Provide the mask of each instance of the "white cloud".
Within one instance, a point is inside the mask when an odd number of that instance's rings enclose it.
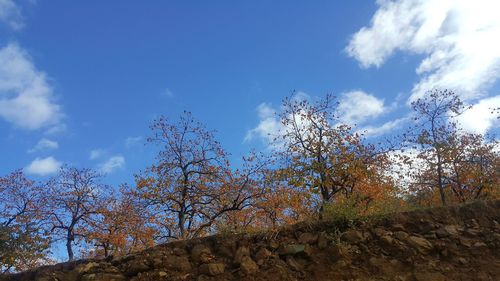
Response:
[[[27,152],[32,152],[48,150],[58,149],[59,145],[57,141],[53,141],[45,138],[40,139],[37,144],[31,149]]]
[[[457,118],[459,123],[461,127],[467,131],[477,133],[484,134],[491,128],[499,125],[499,121],[496,115],[492,114],[492,108],[500,108],[500,95],[494,97],[488,98],[481,100],[477,103],[470,109],[461,115]]]
[[[138,144],[142,142],[143,141],[143,137],[141,136],[138,136],[134,137],[127,137],[125,140],[125,147],[129,148]]]
[[[117,169],[122,168],[125,164],[125,158],[121,155],[116,155],[111,157],[106,161],[99,166],[99,170],[104,174],[108,174],[112,172]]]
[[[347,53],[358,60],[362,67],[380,67],[396,50],[426,56],[416,70],[421,80],[414,85],[410,101],[423,96],[426,91],[436,88],[448,88],[457,92],[465,100],[472,99],[484,96],[485,92],[500,76],[500,17],[498,13],[500,9],[500,0],[398,0],[394,1],[386,0],[377,1],[379,7],[372,19],[370,26],[361,28],[352,38],[346,49]]]
[[[275,137],[279,135],[279,133],[283,128],[283,126],[276,115],[276,110],[272,108],[270,104],[266,103],[261,103],[257,108],[257,113],[260,121],[258,125],[254,128],[248,131],[245,137],[245,141],[250,141],[256,137],[258,137],[268,143],[272,143]]]
[[[99,158],[103,156],[106,152],[104,149],[94,149],[90,151],[89,159],[92,160],[98,159]]]
[[[372,119],[390,111],[396,106],[396,102],[388,107],[384,106],[384,101],[362,91],[351,91],[341,95],[337,112],[341,123],[346,123],[352,125],[364,123]],[[261,103],[256,109],[259,120],[259,124],[254,128],[248,131],[245,137],[244,141],[250,141],[257,137],[269,145],[275,144],[273,147],[279,149],[281,144],[273,141],[288,129],[280,122],[277,114],[278,110],[274,108],[268,103]],[[375,136],[384,134],[401,126],[408,119],[405,117],[384,123],[381,127],[366,125],[359,131],[364,133],[367,136]],[[312,99],[307,93],[299,92],[291,98],[298,101]],[[304,123],[298,125],[305,127],[308,125]]]
[[[244,141],[251,141],[257,136],[268,144],[273,143],[276,137],[280,135],[286,129],[281,122],[277,114],[279,112],[268,103],[261,103],[256,109],[259,120],[259,124],[254,128],[248,131],[245,137]],[[307,101],[311,101],[311,96],[306,93],[302,91],[298,91],[293,93],[292,100],[299,102],[306,100]]]
[[[392,151],[388,153],[389,159],[392,163],[389,168],[384,171],[385,174],[392,177],[396,180],[398,187],[404,190],[408,191],[408,188],[412,182],[414,182],[413,177],[418,170],[424,169],[427,165],[425,161],[418,157],[419,153],[422,152],[418,149],[412,148],[411,149],[399,150]]]
[[[372,95],[366,93],[362,91],[353,91],[342,94],[339,102],[338,111],[339,117],[343,123],[353,125],[362,123],[368,119],[377,117],[386,112],[388,110],[384,106],[384,101],[379,99]]]
[[[45,73],[38,71],[33,64],[27,53],[14,43],[10,43],[5,47],[0,50],[0,117],[17,126],[25,129],[32,130],[59,125],[62,117],[60,106],[55,102],[52,89],[47,80]]]
[[[55,173],[58,171],[62,164],[62,163],[58,161],[51,156],[44,158],[37,158],[30,163],[25,169],[25,171],[29,174],[34,174],[42,176],[44,176]]]
[[[10,0],[0,0],[0,22],[4,22],[6,24],[11,28],[15,30],[18,30],[22,28],[24,24],[23,25],[23,20],[20,9],[15,3],[14,1]]]

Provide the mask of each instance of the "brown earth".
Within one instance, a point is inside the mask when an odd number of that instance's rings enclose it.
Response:
[[[136,281],[155,280],[249,280],[408,280],[417,281],[452,280],[500,280],[500,200],[488,202],[478,202],[468,205],[439,208],[395,214],[389,217],[347,228],[344,222],[327,222],[302,223],[275,231],[257,234],[219,235],[198,239],[168,243],[130,256],[97,260],[78,261],[39,268],[28,272],[0,277],[0,281],[15,280],[113,281],[132,280]]]

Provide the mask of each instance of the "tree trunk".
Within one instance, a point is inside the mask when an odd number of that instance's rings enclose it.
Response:
[[[438,186],[440,194],[441,200],[443,206],[446,206],[446,200],[445,196],[444,187],[442,179],[443,179],[442,170],[442,166],[440,154],[438,152],[438,165],[437,169],[438,177]]]
[[[68,233],[66,245],[68,256],[68,261],[73,261],[74,259],[74,254],[72,248],[72,243],[73,239],[74,239],[72,235]]]

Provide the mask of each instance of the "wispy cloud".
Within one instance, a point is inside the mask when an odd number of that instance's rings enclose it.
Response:
[[[44,158],[37,158],[32,161],[25,169],[26,173],[31,174],[39,175],[40,176],[44,176],[52,174],[57,172],[61,166],[63,164],[62,163],[51,156]]]
[[[124,142],[125,146],[125,147],[129,148],[139,144],[143,142],[143,137],[141,136],[137,136],[133,137],[127,137]]]
[[[124,167],[125,163],[125,158],[121,155],[116,155],[111,157],[106,161],[104,162],[99,165],[99,171],[100,171],[105,174],[109,174],[116,170]]]
[[[161,91],[161,96],[167,97],[170,98],[174,97],[174,93],[168,88],[166,88],[162,93]]]
[[[90,151],[89,158],[91,160],[93,160],[101,158],[106,152],[104,149],[94,149]]]
[[[0,22],[2,22],[6,24],[11,28],[15,30],[20,30],[24,25],[23,19],[20,8],[19,7],[13,0],[0,0]]]
[[[57,141],[49,140],[51,139],[42,138],[42,139],[38,141],[36,145],[31,149],[27,152],[33,153],[34,152],[41,151],[58,149],[59,145]]]
[[[409,122],[411,118],[407,117],[401,117],[403,118],[398,118],[394,120],[388,121],[378,126],[372,125],[368,125],[363,127],[358,130],[361,133],[366,137],[374,137],[388,134],[392,133],[396,130],[401,128],[405,124]]]
[[[34,130],[42,128],[49,128],[61,125],[62,114],[60,106],[55,100],[52,88],[47,80],[46,74],[36,69],[28,54],[15,43],[11,43],[0,50],[0,117],[18,127],[30,130]]]

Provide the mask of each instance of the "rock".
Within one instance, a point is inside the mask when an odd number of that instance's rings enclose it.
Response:
[[[123,266],[121,267],[125,270],[124,271],[127,276],[134,276],[141,272],[147,271],[151,269],[150,268],[145,260],[141,260],[135,259],[128,262]]]
[[[99,264],[95,262],[88,262],[90,263],[83,264],[77,267],[76,270],[78,273],[83,274],[89,272],[93,269],[99,266]]]
[[[304,256],[308,258],[311,258],[313,254],[313,248],[307,244],[306,244],[304,248],[303,255]]]
[[[419,232],[424,234],[429,232],[430,231],[435,228],[435,224],[430,221],[426,219],[422,218],[423,219],[420,219],[416,225],[415,225],[418,231]]]
[[[479,229],[473,228],[469,228],[465,230],[465,234],[470,237],[475,237],[480,235],[481,234],[481,230]]]
[[[136,258],[134,255],[128,255],[124,256],[121,256],[113,257],[111,261],[112,264],[116,266],[116,265],[125,263],[126,262],[132,260]]]
[[[289,244],[291,245],[287,245],[280,247],[278,251],[280,255],[294,255],[305,251],[305,245],[301,244]]]
[[[447,225],[445,226],[444,227],[445,231],[451,236],[454,237],[459,236],[459,230],[457,226],[455,225]]]
[[[437,238],[436,234],[432,232],[422,235],[424,236],[424,238],[428,239],[433,240]]]
[[[270,240],[269,247],[274,250],[275,250],[279,248],[280,246],[280,245],[277,241],[273,240],[271,242]]]
[[[250,256],[250,251],[248,247],[244,246],[238,248],[234,256],[234,259],[235,263],[239,265],[242,262],[243,258]]]
[[[272,254],[270,251],[263,247],[264,248],[260,248],[255,255],[256,260],[258,265],[262,265],[268,258],[272,256]]]
[[[363,233],[357,230],[350,230],[342,234],[341,238],[345,241],[352,243],[359,243],[364,241],[365,240],[365,236],[364,238]]]
[[[158,268],[162,266],[163,264],[163,259],[158,257],[151,260],[153,269],[154,268]]]
[[[372,257],[369,259],[369,263],[374,269],[379,270],[381,270],[384,266],[386,263],[386,261],[382,258],[376,257]]]
[[[414,276],[415,280],[418,281],[445,281],[450,280],[447,278],[442,273],[436,272],[431,272],[419,271],[415,271]]]
[[[439,229],[435,231],[436,236],[439,238],[445,238],[450,236],[450,234],[446,231],[444,227],[443,227],[439,228]]]
[[[393,276],[397,274],[398,273],[400,273],[403,266],[398,260],[394,259],[390,260],[390,261],[385,259],[382,257],[371,257],[368,261],[371,267],[371,271],[381,273],[387,276]]]
[[[397,231],[406,231],[405,227],[401,224],[395,224],[391,227],[392,229],[392,230],[396,232]]]
[[[199,263],[199,262],[204,263],[208,263],[213,260],[213,257],[211,251],[207,246],[202,244],[197,244],[199,245],[194,246],[192,250],[191,251],[191,258],[194,262]]]
[[[340,260],[338,259],[343,259],[347,257],[349,252],[347,248],[345,246],[336,244],[329,248],[329,256],[335,261]]]
[[[298,241],[302,244],[315,244],[318,239],[318,234],[306,233],[308,232],[304,233],[303,233],[299,236]]]
[[[478,229],[480,226],[476,220],[474,219],[470,219],[466,224],[467,227],[470,228]]]
[[[375,236],[380,238],[381,237],[385,236],[389,235],[388,236],[392,235],[392,232],[388,231],[385,230],[379,227],[375,227],[377,228],[372,229],[372,232]]]
[[[93,273],[91,274],[87,274],[82,276],[80,280],[83,281],[124,281],[128,279],[124,276],[120,274],[114,273]]]
[[[303,270],[302,264],[301,266],[292,256],[288,256],[286,259],[286,264],[292,268],[292,270],[297,271],[299,272]]]
[[[240,264],[240,271],[245,275],[250,275],[258,271],[259,267],[258,266],[250,257],[246,256],[242,259],[242,260]]]
[[[488,249],[487,243],[486,245],[484,242],[475,242],[472,246],[473,248],[481,250],[485,250]]]
[[[481,242],[476,242],[472,245],[472,249],[471,250],[474,255],[479,255],[485,252],[486,251],[488,251],[488,245],[485,244],[487,243]]]
[[[174,248],[172,251],[173,254],[177,256],[184,256],[188,255],[188,252],[183,248]]]
[[[167,268],[175,270],[182,272],[187,272],[191,271],[192,267],[188,257],[182,256],[184,257],[175,256],[173,256],[165,260],[165,262],[167,266]]]
[[[167,273],[163,271],[159,271],[158,273],[159,277],[164,278],[162,277],[166,277],[169,275]]]
[[[493,220],[494,229],[495,228],[498,230],[500,230],[500,224],[497,220]]]
[[[202,264],[199,268],[199,272],[206,275],[213,276],[219,275],[224,273],[225,269],[225,264],[219,263],[210,263],[208,264]]]
[[[467,248],[471,248],[472,246],[471,240],[461,237],[460,238],[459,240],[460,244],[461,245]]]
[[[409,236],[405,241],[420,252],[424,254],[428,253],[429,252],[433,249],[433,246],[427,239],[415,236]]]
[[[399,240],[401,241],[405,241],[408,238],[409,234],[405,232],[401,231],[397,231],[394,233],[394,237]]]
[[[500,233],[494,233],[492,234],[493,240],[495,240],[498,244],[500,241]]]
[[[466,258],[460,257],[459,259],[458,257],[458,262],[463,265],[469,264],[468,263],[468,262]]]
[[[380,239],[380,240],[384,245],[389,246],[393,245],[394,241],[394,239],[390,236],[386,234],[386,235],[381,236]]]
[[[330,241],[328,238],[327,234],[323,232],[321,232],[318,236],[317,244],[319,249],[323,249],[327,247]]]

